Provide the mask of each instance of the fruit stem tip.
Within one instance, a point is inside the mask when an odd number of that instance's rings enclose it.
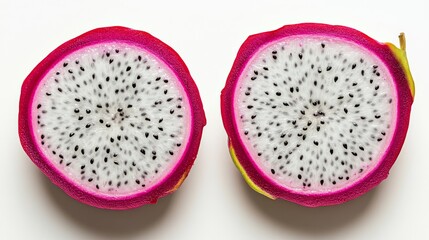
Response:
[[[406,42],[405,35],[402,31],[399,35],[400,48],[404,51],[406,50]]]

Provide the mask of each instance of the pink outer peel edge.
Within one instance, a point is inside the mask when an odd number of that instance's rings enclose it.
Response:
[[[411,106],[413,102],[413,95],[401,64],[386,44],[380,43],[360,32],[348,27],[314,23],[301,23],[303,24],[287,25],[279,29],[250,36],[241,46],[238,53],[221,94],[221,110],[223,123],[229,139],[229,147],[233,148],[237,160],[242,169],[242,174],[261,190],[266,193],[265,195],[290,201],[304,206],[315,207],[340,204],[358,197],[372,189],[386,178],[400,151],[404,142],[409,123]],[[322,35],[335,37],[356,43],[380,58],[384,63],[392,76],[396,90],[397,98],[397,115],[395,128],[391,142],[378,164],[373,170],[356,182],[344,188],[334,191],[323,193],[301,193],[280,185],[275,182],[260,169],[254,161],[240,138],[234,116],[234,94],[238,80],[247,63],[260,48],[269,43],[293,35]]]
[[[113,209],[132,209],[147,204],[154,204],[160,198],[176,190],[181,184],[188,174],[196,158],[202,134],[202,130],[206,123],[206,119],[198,89],[194,82],[186,65],[177,53],[170,47],[148,33],[123,27],[116,26],[94,29],[64,43],[53,51],[36,66],[24,81],[21,91],[18,120],[18,131],[22,147],[30,158],[51,181],[76,200],[98,208]],[[184,88],[188,98],[191,110],[191,127],[188,142],[182,156],[166,176],[156,184],[144,191],[122,196],[111,196],[104,194],[99,194],[93,191],[88,191],[72,181],[57,169],[43,154],[38,148],[33,133],[31,121],[31,107],[35,91],[39,83],[48,72],[60,61],[73,52],[89,45],[113,41],[119,41],[140,47],[153,54],[163,61],[166,66],[170,67]]]

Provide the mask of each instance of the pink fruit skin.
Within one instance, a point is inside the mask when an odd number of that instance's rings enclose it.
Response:
[[[314,207],[340,204],[356,198],[369,191],[386,178],[400,151],[406,136],[409,123],[411,106],[413,102],[413,94],[410,89],[403,67],[386,44],[378,42],[358,31],[347,27],[313,23],[302,23],[304,24],[288,25],[276,30],[250,36],[240,48],[232,67],[221,95],[221,111],[224,126],[229,137],[230,143],[235,152],[238,161],[247,175],[253,183],[274,198],[284,199],[305,206]],[[353,184],[337,191],[318,194],[312,193],[300,193],[284,187],[275,182],[260,169],[252,159],[240,138],[236,124],[233,104],[234,94],[238,79],[251,57],[263,46],[268,43],[288,36],[299,35],[310,34],[338,37],[355,43],[370,51],[384,62],[393,77],[397,92],[397,119],[393,139],[379,163],[371,172]]]
[[[202,134],[202,130],[206,123],[206,119],[198,90],[185,64],[177,53],[170,47],[148,33],[123,27],[106,27],[92,30],[66,42],[52,52],[35,67],[25,80],[22,86],[19,109],[18,130],[22,147],[30,158],[51,181],[62,189],[69,195],[79,201],[95,207],[107,209],[132,209],[143,205],[156,203],[158,199],[176,190],[180,185],[189,172],[196,158]],[[48,72],[52,68],[67,55],[86,46],[109,41],[119,41],[139,46],[155,55],[171,68],[185,89],[191,106],[191,131],[188,143],[181,158],[170,172],[158,183],[142,192],[124,196],[110,196],[87,190],[78,185],[65,176],[47,159],[38,147],[36,139],[33,133],[31,121],[31,107],[35,91],[39,83]]]

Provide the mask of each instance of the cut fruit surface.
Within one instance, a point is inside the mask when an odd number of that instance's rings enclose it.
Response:
[[[131,208],[154,202],[159,198],[176,189],[188,173],[196,156],[205,120],[201,102],[197,89],[184,63],[172,49],[147,33],[120,27],[112,27],[93,30],[67,42],[54,51],[37,66],[24,82],[21,96],[19,122],[19,132],[23,147],[30,157],[51,180],[73,197],[91,205],[103,208],[122,209]]]
[[[403,143],[408,125],[410,108],[413,100],[414,88],[406,61],[397,57],[390,45],[378,43],[358,31],[345,27],[320,24],[299,24],[287,26],[275,31],[251,36],[241,47],[222,94],[222,116],[230,141],[231,152],[243,174],[253,188],[273,198],[281,198],[308,206],[316,206],[337,204],[357,197],[375,186],[384,179],[395,160]],[[398,50],[405,56],[405,50]]]

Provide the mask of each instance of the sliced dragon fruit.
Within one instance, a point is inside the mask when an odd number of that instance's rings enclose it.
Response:
[[[348,27],[309,23],[285,26],[277,30],[250,36],[241,47],[221,95],[221,102],[223,122],[229,138],[230,152],[235,163],[249,185],[258,192],[272,199],[280,198],[311,207],[339,204],[358,197],[376,186],[386,178],[400,151],[406,135],[414,93],[414,84],[410,73],[406,56],[404,34],[400,35],[401,49],[389,43],[385,44],[376,41],[360,32]]]
[[[73,198],[95,207],[113,209],[128,209],[155,202],[161,197],[176,190],[186,177],[196,157],[202,133],[202,129],[206,122],[204,113],[198,90],[185,64],[174,50],[148,33],[121,27],[109,27],[92,30],[63,44],[47,56],[29,75],[23,83],[20,101],[19,122],[19,134],[23,149],[46,176]]]

